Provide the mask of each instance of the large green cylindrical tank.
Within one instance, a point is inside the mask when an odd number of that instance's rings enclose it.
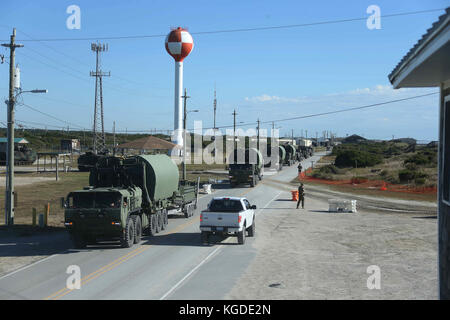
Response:
[[[286,151],[284,147],[283,146],[279,146],[279,162],[282,163],[285,159],[286,155]]]
[[[146,186],[151,200],[154,201],[162,200],[171,197],[178,190],[179,182],[179,172],[178,168],[171,158],[163,154],[158,154],[156,155],[140,155],[135,157],[137,161],[145,165],[146,169]]]
[[[289,144],[288,144],[284,146],[286,150],[286,155],[289,159],[293,159],[295,155],[296,151],[295,147],[293,145]]]

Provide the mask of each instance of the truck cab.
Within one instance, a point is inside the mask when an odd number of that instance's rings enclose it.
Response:
[[[234,187],[240,184],[250,184],[251,187],[253,187],[257,184],[258,180],[261,180],[260,176],[258,172],[257,164],[247,164],[229,164],[229,176],[231,187]]]
[[[247,198],[241,197],[214,197],[208,205],[207,209],[201,212],[200,219],[201,238],[203,243],[209,242],[210,235],[215,234],[227,235],[232,234],[237,236],[239,244],[244,244],[246,236],[253,237],[255,232],[255,215],[256,205],[251,205]]]
[[[69,193],[64,202],[65,212],[65,226],[69,232],[76,248],[81,248],[90,243],[95,243],[97,239],[101,238],[110,239],[121,239],[125,229],[126,229],[128,220],[131,215],[140,212],[142,204],[142,193],[141,189],[137,187],[123,188],[98,188],[86,187],[85,189],[76,191]]]

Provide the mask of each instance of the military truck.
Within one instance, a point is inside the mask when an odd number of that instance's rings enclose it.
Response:
[[[296,151],[295,147],[291,144],[286,144],[282,147],[284,147],[286,151],[286,156],[284,160],[284,164],[290,166],[295,163],[296,159],[295,157]]]
[[[34,163],[36,161],[37,155],[36,151],[33,150],[29,148],[25,145],[17,145],[17,143],[14,147],[14,164],[17,165],[30,165]],[[5,165],[6,163],[7,154],[6,149],[6,144],[3,144],[0,148],[0,165]]]
[[[179,181],[179,175],[178,168],[167,155],[143,155],[120,158],[112,156],[101,157],[90,173],[89,182],[90,186],[70,193],[63,201],[65,209],[65,225],[71,236],[75,248],[82,248],[99,240],[119,240],[122,247],[130,247],[134,244],[140,242],[143,232],[153,236],[167,227],[169,214],[182,214],[187,218],[192,216],[197,206],[198,188],[198,182]]]
[[[100,156],[90,151],[89,151],[84,154],[80,155],[77,161],[79,171],[85,172],[90,170],[95,167]]]
[[[282,170],[283,165],[286,155],[286,151],[284,147],[280,145],[278,147],[278,170]],[[271,161],[268,161],[264,163],[264,167],[267,168],[272,166]],[[271,157],[271,148],[269,148],[268,151],[268,156]]]
[[[229,174],[230,184],[232,188],[233,188],[240,184],[250,184],[251,187],[253,187],[257,184],[258,180],[262,180],[263,172],[263,168],[264,162],[263,157],[259,150],[255,148],[247,148],[244,152],[244,159],[239,159],[237,149],[229,155]]]

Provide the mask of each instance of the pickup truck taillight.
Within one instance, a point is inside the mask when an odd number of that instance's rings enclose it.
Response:
[[[238,223],[240,223],[242,219],[242,217],[240,214],[238,217]]]

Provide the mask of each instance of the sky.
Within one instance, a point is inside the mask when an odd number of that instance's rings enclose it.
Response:
[[[91,129],[93,124],[95,79],[88,74],[95,69],[95,55],[90,49],[91,40],[61,41],[29,41],[39,39],[96,38],[110,47],[102,56],[102,71],[111,71],[111,77],[104,78],[103,98],[106,130],[111,131],[115,120],[117,133],[156,129],[173,130],[174,98],[174,62],[164,48],[165,35],[174,27],[181,26],[193,33],[194,49],[184,62],[184,85],[188,92],[188,109],[200,111],[188,115],[188,128],[192,128],[194,120],[203,121],[203,127],[212,127],[214,87],[217,91],[217,126],[233,125],[233,109],[237,112],[237,122],[254,123],[259,119],[263,122],[262,128],[272,128],[271,121],[361,106],[436,92],[438,88],[393,89],[387,76],[444,10],[404,16],[382,17],[391,14],[445,8],[450,2],[441,0],[417,1],[320,1],[251,0],[239,1],[124,1],[102,0],[41,1],[3,0],[0,15],[0,40],[7,43],[13,27],[17,28],[17,42],[25,46],[16,50],[16,62],[20,67],[22,90],[47,89],[47,94],[22,94],[21,101],[37,110],[18,104],[15,118],[26,127],[46,127],[50,129]],[[274,123],[282,135],[307,133],[313,137],[327,130],[341,136],[357,134],[374,139],[412,137],[421,140],[438,140],[438,94],[357,111]],[[381,12],[381,29],[369,30],[365,20],[291,28],[235,32],[200,34],[196,32],[302,24],[371,16],[366,11],[370,5],[377,5]],[[67,29],[66,22],[70,15],[65,11],[71,4],[80,7],[80,29]],[[3,62],[0,66],[0,94],[4,101],[8,94],[9,65]],[[6,123],[6,104],[0,104],[0,127]],[[131,36],[156,35],[152,37],[101,40],[105,37]],[[1,46],[0,53],[8,61],[9,51]]]

